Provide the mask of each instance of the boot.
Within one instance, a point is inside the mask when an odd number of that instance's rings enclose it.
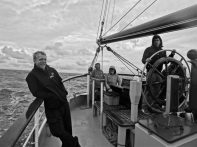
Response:
[[[81,147],[79,143],[78,138],[77,136],[74,136],[75,143],[76,143],[74,147]]]

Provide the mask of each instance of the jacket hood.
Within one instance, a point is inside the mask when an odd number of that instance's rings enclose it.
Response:
[[[109,70],[110,69],[114,69],[115,71],[115,66],[110,66]]]
[[[160,47],[163,47],[163,43],[161,37],[158,35],[154,35],[152,39],[152,46],[154,46],[154,41],[155,39],[159,39],[161,43],[160,42]]]

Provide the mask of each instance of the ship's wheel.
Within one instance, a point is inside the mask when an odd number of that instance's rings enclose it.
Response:
[[[190,69],[188,64],[184,57],[180,54],[174,50],[161,50],[152,55],[146,62],[145,66],[144,67],[143,72],[145,72],[146,67],[149,66],[150,68],[146,75],[141,79],[146,79],[143,84],[143,90],[142,94],[143,98],[143,103],[147,104],[151,110],[155,111],[160,113],[165,111],[166,101],[166,97],[167,79],[168,75],[175,75],[179,76],[180,81],[178,86],[179,86],[179,95],[178,99],[179,103],[179,109],[181,109],[181,107],[184,107],[186,100],[188,96],[188,90],[189,86],[188,81],[190,78]],[[175,56],[171,57],[166,56],[159,59],[152,65],[150,63],[152,58],[153,59],[159,52],[173,53],[174,55]]]

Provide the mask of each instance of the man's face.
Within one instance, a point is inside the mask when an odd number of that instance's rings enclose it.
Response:
[[[154,39],[154,43],[153,41],[155,47],[159,47],[161,43],[161,42],[159,38]]]
[[[100,68],[100,64],[96,64],[95,67],[98,71]]]
[[[34,62],[36,65],[38,67],[44,70],[46,66],[46,59],[47,59],[46,55],[43,55],[39,53],[39,54],[36,55],[36,60],[35,58]]]

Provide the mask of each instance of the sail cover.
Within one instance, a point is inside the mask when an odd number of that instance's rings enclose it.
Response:
[[[167,15],[153,20],[148,22],[134,27],[118,33],[108,36],[104,37],[97,41],[102,45],[103,44],[111,43],[124,40],[147,36],[151,35],[158,34],[175,31],[178,30],[185,29],[197,26],[197,4],[192,6],[173,13]]]

